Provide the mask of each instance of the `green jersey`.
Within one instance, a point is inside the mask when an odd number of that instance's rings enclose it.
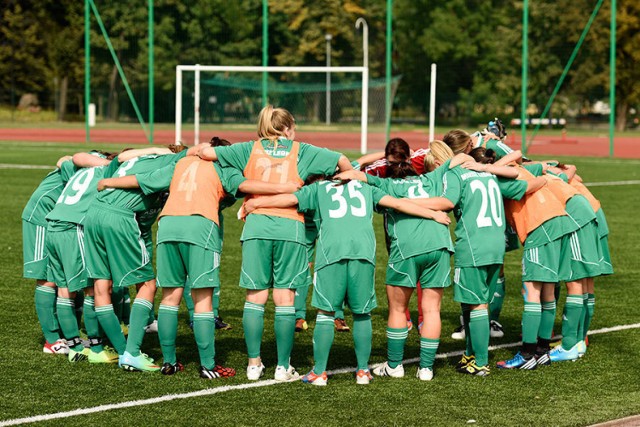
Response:
[[[105,176],[111,176],[120,165],[117,159],[113,159],[108,166],[100,166],[81,169],[73,175],[63,190],[54,208],[46,217],[49,222],[49,228],[56,228],[64,225],[61,223],[72,224],[83,224],[88,209],[91,204],[98,193],[97,188],[97,182]]]
[[[448,227],[435,221],[411,216],[392,210],[387,210],[385,214],[387,221],[387,231],[391,241],[389,259],[389,263],[397,262],[415,256],[442,249],[446,249],[452,253],[454,252]],[[443,169],[438,168],[438,173],[433,172],[419,176],[414,176],[401,179],[367,176],[368,183],[381,189],[386,193],[397,198],[426,198],[440,195],[442,190],[441,173]]]
[[[482,147],[493,150],[496,154],[496,158],[497,160],[514,151],[503,142],[492,138],[488,138],[483,135],[479,135],[476,143],[475,147]]]
[[[520,200],[524,195],[527,188],[527,182],[518,180],[498,178],[490,173],[471,171],[458,166],[448,171],[444,178],[444,190],[442,195],[454,204],[454,213],[456,220],[455,237],[455,267],[476,267],[503,263],[505,250],[504,237],[506,220],[504,215],[503,196],[511,199]]]
[[[242,232],[241,241],[252,239],[283,240],[306,244],[304,223],[286,218],[272,216],[251,214],[247,216],[245,225]],[[335,171],[341,153],[339,153],[300,142],[297,167],[300,178],[304,181],[309,175],[316,174],[332,175]],[[229,146],[215,148],[218,160],[223,167],[232,167],[244,171],[253,150],[254,141],[238,143]],[[280,137],[276,144],[268,140],[262,140],[261,143],[267,154],[275,158],[283,158],[289,154],[294,142]]]
[[[318,231],[315,265],[316,270],[341,260],[364,260],[375,264],[375,237],[372,223],[373,209],[386,194],[378,189],[357,181],[352,181],[345,185],[329,181],[319,181],[303,188],[294,194],[298,200],[298,211],[303,212],[316,212],[314,219],[317,223]]]
[[[596,219],[596,216],[588,200],[584,196],[577,194],[567,201],[565,209],[569,217],[581,228],[588,223]],[[568,176],[564,173],[556,174],[548,170],[546,174],[556,176],[562,179],[568,185]]]
[[[47,222],[46,217],[54,207],[66,184],[77,170],[71,159],[62,163],[60,168],[58,168],[48,174],[35,190],[24,209],[22,213],[22,219],[36,225],[47,226]]]
[[[160,221],[158,230],[157,243],[174,242],[184,242],[193,244],[200,247],[218,252],[222,251],[222,219],[220,215],[220,227],[214,221],[199,215],[193,215],[189,216],[163,216]],[[222,184],[224,190],[228,196],[219,201],[220,211],[229,205],[230,198],[238,194],[238,187],[246,180],[239,171],[233,168],[222,168],[217,163],[213,163]],[[224,204],[222,200],[227,200]]]
[[[599,238],[600,237],[604,237],[608,235],[609,234],[609,230],[605,215],[601,207],[595,214],[596,214],[596,220],[598,227],[597,226]]]

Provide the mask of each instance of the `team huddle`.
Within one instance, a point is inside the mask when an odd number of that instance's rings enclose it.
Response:
[[[441,334],[440,306],[445,288],[453,284],[455,301],[461,304],[461,327],[457,334],[466,341],[466,350],[455,368],[462,373],[484,377],[490,373],[488,353],[490,336],[502,336],[499,316],[504,295],[504,252],[523,246],[522,273],[522,346],[512,359],[496,363],[499,369],[527,369],[582,357],[587,349],[587,334],[594,311],[594,277],[613,273],[607,241],[608,227],[600,204],[583,183],[574,166],[550,161],[532,162],[504,144],[505,131],[497,119],[484,131],[471,134],[456,129],[414,153],[403,139],[390,140],[384,152],[366,155],[352,163],[342,154],[295,141],[295,120],[287,110],[267,106],[260,112],[257,140],[233,144],[217,138],[190,148],[179,145],[130,150],[115,154],[93,151],[62,158],[33,194],[23,213],[24,277],[36,280],[35,306],[45,339],[44,353],[67,355],[69,362],[116,363],[125,370],[157,371],[170,376],[185,369],[176,354],[179,304],[185,298],[200,359],[200,377],[208,379],[236,376],[236,370],[216,362],[215,329],[226,326],[218,315],[220,283],[219,270],[223,239],[223,209],[244,198],[238,216],[243,220],[240,286],[247,290],[242,320],[248,360],[246,376],[255,381],[264,375],[261,353],[265,306],[271,289],[275,307],[276,381],[289,381],[300,377],[290,362],[296,330],[306,329],[305,312],[309,287],[317,314],[313,335],[314,367],[301,381],[316,385],[327,385],[326,369],[336,329],[345,330],[343,307],[348,307],[353,315],[352,332],[357,363],[356,383],[367,384],[376,376],[404,377],[404,347],[412,324],[408,312],[409,299],[416,288],[419,302],[420,363],[416,376],[422,381],[430,381]],[[387,326],[387,361],[369,372],[372,343],[372,312],[377,306],[375,287],[376,242],[372,220],[374,211],[383,215],[389,256],[385,280],[389,311]],[[141,351],[144,335],[156,327],[153,302],[159,287],[162,299],[157,311],[157,331],[163,358],[161,365]],[[562,342],[551,348],[560,282],[566,282],[567,294],[562,320]],[[75,304],[83,294],[82,313],[87,340],[81,340],[80,321]],[[449,232],[451,210],[455,219],[455,243]],[[158,219],[156,247],[152,243],[151,228]],[[130,304],[128,287],[136,285],[136,299]],[[155,251],[157,272],[151,262]]]

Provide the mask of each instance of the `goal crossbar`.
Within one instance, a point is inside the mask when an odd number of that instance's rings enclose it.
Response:
[[[369,72],[368,67],[360,66],[343,67],[337,66],[223,66],[202,65],[196,64],[194,65],[180,65],[176,66],[176,94],[175,137],[176,143],[181,143],[182,139],[182,80],[183,72],[194,72],[195,76],[194,91],[194,144],[199,144],[199,129],[200,113],[199,109],[200,99],[200,71],[219,72],[287,72],[310,73],[326,73],[339,72],[362,73],[361,125],[361,142],[360,150],[363,155],[367,150],[368,99],[368,90]]]

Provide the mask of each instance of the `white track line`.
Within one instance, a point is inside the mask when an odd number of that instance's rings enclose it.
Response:
[[[0,427],[66,418],[118,409],[149,405],[163,402],[217,394],[230,391],[241,390],[281,384],[274,380],[264,380],[260,381],[230,386],[223,386],[186,393],[176,394],[171,394],[158,397],[98,406],[87,408],[82,408],[70,411],[47,414],[10,420],[0,421]],[[588,335],[594,335],[640,328],[640,323],[623,325],[589,331]],[[335,369],[326,373],[330,375],[340,374],[353,372],[357,369],[353,367]],[[520,342],[515,342],[488,347],[490,351],[498,349],[516,347],[520,345]],[[436,355],[437,360],[461,355],[464,351],[455,351]],[[420,358],[405,359],[402,364],[412,364],[418,362]],[[379,366],[374,364],[372,367]]]
[[[625,181],[621,181],[603,182],[598,182],[590,183],[584,184],[589,187],[604,186],[612,186],[631,185],[635,185],[640,184],[640,180],[629,180]]]
[[[55,166],[49,165],[38,165],[16,164],[12,164],[0,163],[0,169],[47,169],[51,170],[55,169]]]

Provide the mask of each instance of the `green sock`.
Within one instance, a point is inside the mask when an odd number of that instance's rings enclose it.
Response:
[[[525,300],[524,305],[524,309],[522,319],[522,337],[523,347],[527,344],[537,344],[537,340],[541,322],[542,307],[540,303],[526,302]],[[529,354],[524,356],[530,356]]]
[[[49,343],[53,343],[59,339],[60,339],[59,328],[55,315],[56,293],[55,288],[45,286],[37,285],[35,289],[35,305],[37,314],[45,339]]]
[[[98,320],[96,315],[94,303],[94,297],[86,296],[83,304],[84,310],[84,320],[85,326],[90,342],[92,342],[91,351],[95,353],[99,353],[103,351],[103,348]]]
[[[149,314],[153,309],[153,305],[151,301],[137,297],[132,305],[128,336],[126,346],[126,351],[130,354],[135,357],[140,355],[140,350],[143,340],[145,332],[145,328],[148,324]]]
[[[124,292],[128,289],[125,287],[121,287],[119,288],[113,287],[111,296],[112,304],[116,316],[121,323],[128,324],[128,322],[124,322],[123,317],[123,311],[125,296]]]
[[[466,356],[470,356],[474,354],[473,348],[473,344],[471,339],[470,328],[469,330],[470,317],[471,307],[467,304],[462,304],[462,318],[463,328],[465,332],[465,345],[466,343],[465,354]]]
[[[116,351],[119,355],[123,354],[126,348],[127,342],[122,331],[120,324],[113,310],[113,306],[110,304],[108,305],[95,307],[95,311],[99,324],[102,328]]]
[[[154,303],[155,302],[151,301],[152,307],[151,305],[151,309],[148,315],[147,321],[147,325],[149,325],[153,323],[156,319],[156,318],[153,305]]]
[[[420,337],[420,368],[428,368],[432,370],[435,359],[436,354],[439,344],[439,339],[434,339]]]
[[[189,322],[191,323],[193,322],[194,306],[193,298],[192,297],[190,288],[186,288],[183,294],[183,297],[185,301],[185,304],[187,308],[189,316]]]
[[[542,302],[541,305],[541,315],[539,328],[538,333],[538,337],[546,340],[550,340],[552,336],[553,330],[556,314],[556,301]]]
[[[178,313],[179,307],[161,304],[158,311],[158,336],[162,351],[164,363],[168,363],[175,364],[177,360],[176,355],[176,342],[178,322]]]
[[[201,365],[209,369],[213,369],[215,365],[215,325],[213,312],[211,310],[210,312],[194,313],[194,325],[193,329],[195,338],[199,353]]]
[[[562,345],[563,349],[568,350],[575,346],[578,340],[578,326],[582,319],[583,303],[583,299],[581,294],[572,295],[572,293],[571,295],[567,295],[562,325],[562,335],[563,333]]]
[[[344,308],[344,303],[343,303],[340,308],[336,309],[334,314],[334,318],[339,319],[345,319]]]
[[[306,319],[306,315],[307,299],[310,285],[302,287],[295,289],[295,297],[294,301],[295,313],[296,319]]]
[[[368,366],[372,347],[372,322],[370,313],[362,314],[354,314],[353,315],[354,324],[353,322],[353,337],[357,363],[357,370],[369,370]]]
[[[264,328],[264,315],[265,305],[261,304],[257,304],[249,302],[245,302],[243,313],[243,326],[246,344],[247,348],[248,358],[255,358],[260,357],[261,342]]]
[[[124,295],[122,305],[122,316],[121,321],[126,325],[130,325],[131,303],[130,295],[128,287],[124,289]]]
[[[75,314],[75,309],[74,300],[68,298],[58,297],[56,305],[57,309],[57,314],[60,328],[65,339],[70,342],[79,337],[79,333],[77,321]],[[84,347],[81,342],[76,341],[74,345],[69,347],[75,351],[82,351]]]
[[[476,359],[476,365],[480,367],[488,365],[488,350],[490,331],[488,312],[488,309],[477,309],[471,311],[469,315],[469,329],[473,349]]]
[[[586,340],[592,318],[593,318],[595,305],[595,295],[590,293],[589,292],[588,297],[586,304],[583,309],[586,311],[586,315],[584,319],[583,340]]]
[[[287,370],[289,367],[289,361],[294,342],[295,326],[295,306],[277,306],[275,309],[275,318],[274,325],[278,360],[277,365],[285,367]]]
[[[219,317],[220,294],[220,287],[216,287],[213,291],[212,301],[212,305],[214,317]]]
[[[588,294],[583,292],[582,297],[583,305],[583,309],[581,313],[581,317],[578,323],[577,337],[577,341],[579,341],[583,340],[585,335],[585,331],[584,329],[586,317],[588,313],[586,307],[588,299]]]
[[[74,313],[76,318],[76,322],[79,328],[79,330],[81,325],[83,313],[84,293],[84,292],[85,291],[81,290],[76,292],[76,296],[74,298]]]
[[[330,350],[333,343],[335,333],[334,328],[334,317],[332,316],[318,313],[316,319],[316,323],[313,336],[314,364],[314,368],[313,370],[315,374],[322,374],[326,369]]]
[[[492,294],[489,306],[490,320],[499,321],[500,314],[502,309],[505,295],[505,276],[500,276],[497,280],[494,291]]]
[[[393,328],[387,327],[386,331],[388,343],[388,353],[387,362],[390,368],[395,368],[402,363],[404,352],[405,343],[408,335],[408,329],[406,326],[402,328]]]

